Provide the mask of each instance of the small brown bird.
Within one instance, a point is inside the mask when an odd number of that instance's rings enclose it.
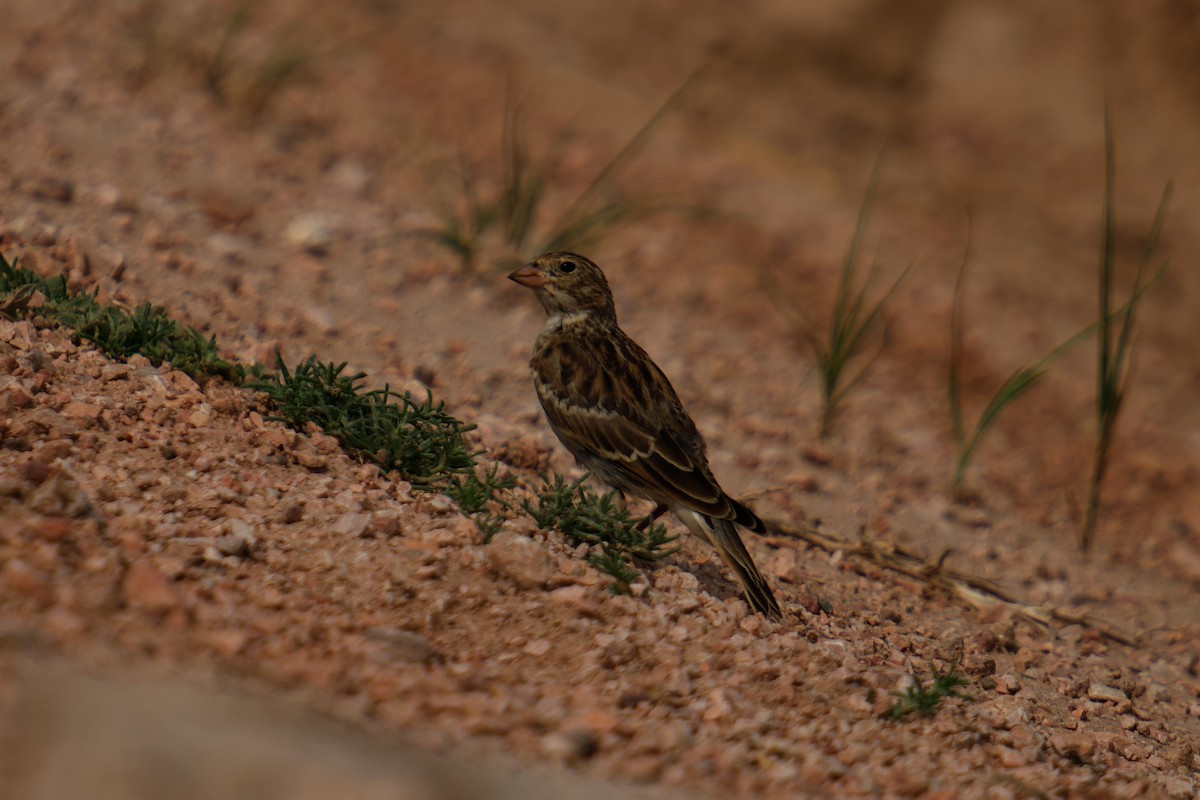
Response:
[[[721,490],[708,465],[705,443],[666,376],[643,349],[619,328],[613,298],[602,270],[587,258],[570,252],[547,253],[510,274],[509,279],[532,289],[550,317],[535,342],[530,363],[535,389],[553,431],[584,468],[619,492],[655,502],[654,517],[670,509],[695,535],[713,546],[736,577],[752,609],[772,619],[781,619],[780,607],[744,545],[733,523],[762,534],[767,529],[760,517]]]

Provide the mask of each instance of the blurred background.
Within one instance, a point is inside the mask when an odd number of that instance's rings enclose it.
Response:
[[[910,0],[694,2],[453,0],[443,2],[216,0],[6,0],[0,40],[0,167],[12,190],[0,194],[0,241],[35,244],[49,227],[70,224],[129,257],[90,279],[106,299],[161,302],[256,360],[317,351],[401,388],[433,388],[462,418],[538,424],[524,365],[537,311],[501,281],[513,262],[553,243],[584,248],[610,275],[623,321],[673,378],[714,445],[714,464],[740,491],[767,490],[823,458],[900,493],[941,497],[955,456],[945,386],[955,282],[970,244],[963,290],[963,406],[972,421],[1004,378],[1096,320],[1105,190],[1105,113],[1110,114],[1115,156],[1115,296],[1127,298],[1166,184],[1174,186],[1152,267],[1170,264],[1139,306],[1130,389],[1117,430],[1096,541],[1106,561],[1200,582],[1200,230],[1200,3],[1195,0]],[[1040,385],[1001,416],[968,475],[973,503],[1047,528],[1053,543],[1072,548],[1081,522],[1095,439],[1096,341],[1087,340],[1054,364]],[[847,400],[831,438],[818,440],[821,413],[810,341],[829,327],[838,277],[876,165],[878,190],[861,237],[861,281],[887,304],[868,351],[881,353]]]

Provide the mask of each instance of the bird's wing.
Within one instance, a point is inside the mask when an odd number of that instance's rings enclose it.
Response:
[[[617,482],[642,493],[650,499],[684,506],[718,518],[733,519],[739,515],[734,503],[719,487],[708,468],[703,442],[666,377],[638,345],[619,332],[609,331],[603,336],[564,336],[544,343],[535,352],[532,364],[536,392],[550,422],[569,449],[605,460],[605,467],[620,476]]]

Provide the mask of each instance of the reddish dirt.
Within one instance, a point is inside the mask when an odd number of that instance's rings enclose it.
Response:
[[[561,536],[516,519],[489,546],[452,505],[354,462],[320,432],[296,433],[267,420],[254,395],[137,360],[119,365],[57,330],[0,321],[0,664],[7,698],[26,667],[50,655],[85,668],[163,673],[293,700],[382,738],[452,753],[464,745],[614,781],[672,787],[700,796],[1195,796],[1200,760],[1200,348],[1197,218],[1200,180],[1200,7],[1178,0],[1145,3],[917,2],[897,20],[887,4],[758,4],[734,14],[725,4],[458,2],[431,8],[264,2],[233,44],[223,103],[203,86],[233,4],[127,2],[102,11],[83,4],[11,1],[0,40],[0,243],[5,255],[120,303],[158,302],[245,361],[318,354],[398,388],[432,392],[479,429],[473,440],[528,486],[537,466],[574,469],[540,418],[524,365],[542,312],[486,260],[475,277],[414,230],[437,222],[458,191],[460,153],[475,163],[485,190],[493,185],[505,102],[518,97],[531,146],[540,151],[572,124],[546,202],[561,209],[699,62],[721,55],[625,174],[631,193],[674,197],[703,212],[661,215],[610,234],[590,253],[609,273],[624,326],[658,359],[707,437],[716,475],[765,514],[918,551],[1037,602],[1096,616],[1140,641],[1123,646],[1089,625],[1032,626],[998,609],[980,612],[912,579],[780,537],[749,542],[789,614],[781,626],[750,616],[715,556],[696,541],[645,572],[645,598],[617,597]],[[946,488],[953,455],[944,379],[953,279],[974,218],[966,303],[969,419],[1006,375],[1094,319],[1106,95],[1117,135],[1117,249],[1126,286],[1165,182],[1176,184],[1162,245],[1172,265],[1143,307],[1131,393],[1120,423],[1093,554],[1075,549],[1092,452],[1094,342],[1081,345],[1000,420],[969,472],[970,504],[951,503]],[[889,141],[866,249],[883,279],[915,264],[889,307],[888,345],[822,441],[813,359],[793,319],[820,331],[871,166],[885,138]],[[895,692],[929,665],[960,664],[975,702],[949,700],[932,719],[882,720]],[[299,78],[258,98],[253,78],[286,47],[309,57]],[[320,253],[306,249],[303,233],[329,231]]]

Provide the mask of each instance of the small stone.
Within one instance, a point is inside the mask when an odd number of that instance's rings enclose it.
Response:
[[[122,203],[123,197],[122,193],[119,187],[110,183],[102,183],[93,189],[92,195],[98,205],[105,210],[130,210],[128,209],[119,209]]]
[[[485,552],[487,561],[493,572],[508,578],[520,588],[536,588],[544,586],[554,577],[557,571],[555,561],[543,546],[526,536],[507,530],[501,530],[492,539]]]
[[[98,405],[76,401],[70,401],[60,409],[60,413],[70,421],[84,428],[94,425],[100,415],[102,409]]]
[[[64,472],[56,470],[48,475],[31,497],[30,506],[37,512],[50,516],[78,519],[93,514],[93,505],[74,478]]]
[[[79,426],[62,414],[49,408],[39,408],[32,413],[32,419],[34,426],[50,433],[57,433],[66,438],[76,439],[80,434]]]
[[[1024,757],[1020,751],[1013,748],[1001,745],[997,747],[995,755],[999,765],[1006,769],[1016,769],[1024,765],[1025,761]]]
[[[211,419],[211,414],[203,409],[199,409],[190,413],[187,418],[188,423],[192,426],[198,428],[204,428],[209,426]]]
[[[337,323],[335,315],[327,307],[320,305],[309,305],[304,308],[302,312],[305,318],[317,332],[324,334],[328,334],[336,327]]]
[[[1010,673],[996,677],[996,691],[1009,695],[1017,694],[1021,689],[1021,685],[1017,677]]]
[[[1187,777],[1176,775],[1166,776],[1163,785],[1166,795],[1174,800],[1187,800],[1196,796],[1197,790],[1197,785],[1195,781]]]
[[[1049,745],[1056,753],[1079,763],[1087,762],[1095,752],[1095,741],[1089,736],[1083,733],[1075,732],[1059,732],[1049,736]]]
[[[987,509],[970,506],[954,505],[947,510],[947,517],[969,527],[980,529],[991,527],[993,523],[990,514]]]
[[[362,194],[370,184],[371,172],[363,163],[343,159],[338,161],[330,170],[330,176],[337,185],[347,192],[358,195]]]
[[[295,461],[308,470],[315,472],[324,472],[328,467],[328,462],[326,458],[310,451],[306,450],[300,450],[294,454]]]
[[[801,607],[810,614],[816,615],[821,610],[817,596],[807,589],[801,589],[796,596],[797,601]]]
[[[251,218],[255,214],[256,203],[248,197],[243,196],[239,197],[229,192],[214,187],[199,191],[201,205],[204,212],[215,225],[235,228]]]
[[[384,538],[388,538],[399,536],[402,532],[402,526],[399,515],[394,513],[380,513],[375,515],[374,520],[374,535]]]
[[[119,279],[123,275],[126,264],[125,254],[88,236],[76,236],[68,241],[69,262],[73,271],[83,275],[101,275]]]
[[[187,569],[188,564],[184,559],[161,555],[154,559],[154,564],[163,574],[169,581],[173,581],[181,577]]]
[[[115,280],[119,281],[125,276],[127,261],[123,253],[106,244],[100,244],[89,254],[94,262],[94,267],[99,270],[100,274],[108,276]]]
[[[595,734],[589,731],[552,732],[542,738],[541,743],[544,754],[549,757],[565,761],[588,759],[595,755],[599,748],[599,741]]]
[[[10,410],[18,410],[31,408],[35,403],[33,396],[25,387],[17,383],[13,383],[6,387],[0,397],[0,409],[6,408]]]
[[[367,529],[371,521],[370,514],[355,512],[348,512],[341,515],[332,527],[332,533],[342,536],[353,537],[361,537]]]
[[[179,605],[180,599],[175,589],[166,578],[153,564],[145,560],[138,560],[131,564],[126,573],[123,586],[123,595],[128,605],[150,611],[170,611]]]
[[[523,650],[526,654],[537,657],[542,656],[549,652],[552,646],[551,641],[544,639],[536,639],[526,644]]]
[[[437,663],[444,660],[443,654],[424,637],[414,632],[395,629],[375,628],[368,631],[368,635],[388,645],[390,653],[399,660],[410,663]]]
[[[364,504],[361,494],[352,490],[348,489],[332,498],[332,505],[337,510],[345,512],[360,512],[364,510]]]
[[[435,580],[442,576],[444,571],[443,566],[439,563],[435,563],[422,566],[417,568],[414,574],[417,578],[424,580]]]
[[[286,524],[294,524],[302,519],[304,512],[302,504],[293,502],[286,506],[282,514],[282,521]]]
[[[428,499],[428,506],[434,510],[445,513],[456,511],[457,507],[452,499],[444,495],[439,494],[433,496]]]
[[[707,695],[708,706],[703,713],[702,718],[708,722],[713,722],[728,717],[734,710],[730,702],[726,693],[723,689],[715,689]]]
[[[233,657],[244,648],[249,638],[247,632],[236,630],[211,631],[203,636],[204,641],[221,655],[226,658]]]
[[[242,520],[231,520],[226,525],[226,533],[218,537],[214,545],[217,551],[225,556],[246,557],[252,553],[257,544],[257,539],[251,526]]]
[[[52,359],[46,353],[42,348],[35,348],[29,352],[28,359],[30,368],[35,372],[48,372],[52,374],[56,372]]]
[[[43,461],[37,460],[32,460],[21,463],[17,469],[21,477],[26,481],[32,484],[39,486],[46,482],[54,470],[52,466]]]
[[[282,609],[284,605],[284,597],[279,591],[271,587],[267,587],[261,591],[257,598],[260,605],[264,608],[274,610]]]
[[[826,467],[833,463],[833,455],[825,449],[815,445],[811,445],[803,450],[802,456],[806,461],[817,466]]]
[[[316,214],[305,214],[295,218],[285,227],[284,238],[288,243],[317,255],[325,253],[332,242],[332,233],[324,218]]]
[[[127,364],[121,363],[112,363],[102,366],[100,376],[102,381],[109,382],[121,380],[128,380],[131,372],[130,368]]]
[[[218,232],[211,235],[205,242],[208,249],[219,259],[232,263],[237,263],[243,259],[243,254],[248,246],[240,236],[222,232]]]
[[[1128,702],[1128,697],[1125,692],[1117,688],[1094,681],[1089,684],[1088,693],[1088,699],[1095,701],[1107,701],[1119,704]]]
[[[547,598],[550,602],[575,607],[580,607],[585,604],[589,596],[589,591],[586,587],[578,585],[572,585],[559,588],[553,590],[548,593]]]

